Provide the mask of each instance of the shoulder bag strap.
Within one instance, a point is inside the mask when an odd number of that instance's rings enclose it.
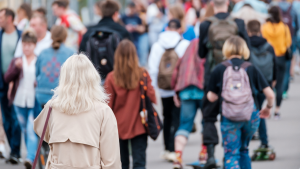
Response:
[[[45,123],[41,137],[39,143],[35,158],[34,162],[32,166],[32,169],[35,169],[37,162],[40,152],[41,148],[44,138],[45,134],[48,124],[50,116],[52,111],[52,107],[50,105],[47,117]]]

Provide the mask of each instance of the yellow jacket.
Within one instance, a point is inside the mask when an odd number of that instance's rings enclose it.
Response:
[[[274,23],[268,22],[264,24],[261,29],[262,35],[273,47],[276,55],[277,57],[284,56],[284,55],[289,47],[291,46],[292,42],[292,40],[289,28],[282,22],[278,23]]]

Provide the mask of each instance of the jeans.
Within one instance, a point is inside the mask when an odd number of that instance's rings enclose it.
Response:
[[[180,116],[180,108],[176,107],[173,100],[173,97],[168,97],[170,98],[162,98],[163,110],[164,121],[163,119],[164,126],[163,129],[164,142],[165,150],[167,150],[171,152],[174,152],[175,150],[174,144],[175,138],[175,133],[177,130],[179,126]]]
[[[283,85],[284,77],[286,69],[286,60],[284,56],[282,57],[278,57],[276,58],[277,72],[277,82],[275,87],[276,91],[276,106],[279,107],[280,107],[282,100],[283,89]]]
[[[20,157],[21,134],[21,131],[16,114],[13,108],[13,106],[9,106],[9,102],[7,96],[8,88],[8,84],[4,84],[4,88],[0,93],[1,103],[1,107],[2,115],[3,125],[8,141],[11,151],[10,155],[17,156],[15,157]]]
[[[287,62],[286,60],[286,68],[284,78],[283,87],[283,91],[286,92],[287,92],[289,88],[290,78],[291,61],[292,60],[288,60]]]
[[[138,43],[138,47],[137,52],[138,50],[139,63],[141,67],[143,67],[147,66],[148,55],[149,51],[149,41],[148,34],[146,33],[139,35]]]
[[[178,129],[176,133],[175,132],[175,136],[182,135],[180,136],[184,136],[187,138],[192,130],[194,122],[195,117],[197,113],[197,110],[201,108],[202,102],[202,100],[181,100],[181,105],[180,120],[180,124]]]
[[[131,142],[131,146],[133,162],[133,169],[145,169],[146,167],[146,156],[147,142],[147,138],[148,140],[147,134],[145,134],[137,136],[130,140]],[[130,163],[129,157],[129,153],[128,140],[120,140],[122,139],[119,140],[120,144],[120,150],[122,166],[122,169],[129,169],[129,161]]]
[[[14,106],[15,111],[17,115],[17,117],[23,133],[24,134],[25,142],[27,150],[27,160],[29,160],[33,163],[36,154],[38,143],[38,138],[33,128],[34,118],[34,108],[24,108],[16,106]]]
[[[253,135],[256,131],[258,128],[260,120],[259,115],[259,111],[254,111],[252,114],[251,118],[249,121],[241,122],[235,122],[228,119],[223,116],[221,123],[221,130],[223,139],[224,151],[225,155],[224,156],[225,159],[224,164],[224,168],[227,169],[232,169],[230,168],[239,169],[251,169],[251,160],[249,156],[248,147],[250,141]]]
[[[268,145],[268,139],[267,132],[266,121],[265,119],[261,119],[260,122],[258,132],[259,130],[259,135],[261,142],[262,145]],[[263,109],[262,108],[263,103],[265,99],[265,95],[262,93],[258,93],[257,96],[257,100],[259,105],[257,106],[259,106],[259,110]]]

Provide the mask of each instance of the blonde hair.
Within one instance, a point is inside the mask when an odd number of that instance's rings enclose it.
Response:
[[[232,36],[226,40],[222,50],[223,54],[225,57],[227,59],[234,55],[238,56],[242,56],[245,60],[249,59],[250,53],[249,49],[245,41],[240,37],[235,35],[236,36]]]
[[[85,54],[74,54],[66,60],[66,62],[62,65],[60,73],[59,85],[54,91],[52,106],[59,109],[64,113],[71,115],[78,114],[82,112],[88,111],[94,108],[94,102],[101,102],[106,104],[108,99],[108,95],[106,94],[104,89],[101,85],[101,79],[99,74],[92,63]]]

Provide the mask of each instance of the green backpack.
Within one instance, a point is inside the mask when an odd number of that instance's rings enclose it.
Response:
[[[238,35],[238,28],[236,22],[235,22],[233,17],[229,16],[225,19],[219,19],[214,16],[207,18],[207,21],[211,22],[208,33],[208,41],[207,46],[209,50],[209,54],[208,55],[207,60],[210,66],[210,70],[212,71],[215,66],[220,63],[224,61],[225,59],[222,53],[222,49],[225,42],[228,38],[234,35]]]

